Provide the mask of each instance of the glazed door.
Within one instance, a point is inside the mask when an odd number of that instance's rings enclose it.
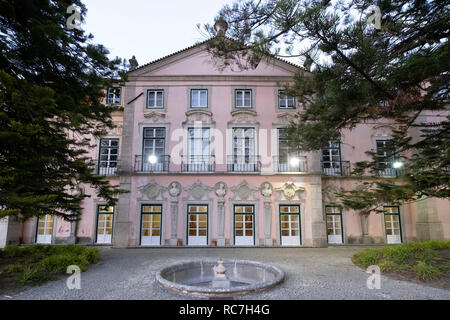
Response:
[[[297,246],[301,245],[300,220],[300,209],[298,205],[291,206],[287,205],[280,205],[280,222],[281,244],[284,246]]]
[[[235,245],[248,246],[254,246],[254,205],[245,205],[243,206],[234,206],[234,214],[235,236]]]
[[[112,243],[112,231],[113,225],[114,207],[110,206],[106,206],[100,205],[98,208],[97,231],[97,237],[96,242],[100,244],[108,244]]]
[[[50,215],[45,215],[44,217],[40,217],[38,220],[38,225],[37,232],[36,243],[45,244],[51,244],[52,240],[53,226],[53,217]]]
[[[188,234],[187,241],[188,245],[193,246],[206,246],[208,241],[207,237],[208,229],[207,223],[208,223],[208,205],[188,205]]]
[[[141,246],[159,246],[161,243],[161,231],[162,209],[162,205],[143,205],[142,208],[141,234]]]
[[[388,244],[397,244],[402,243],[401,234],[400,220],[399,209],[398,207],[385,207],[385,226],[387,241]]]
[[[327,227],[327,231],[328,243],[333,244],[343,244],[342,233],[342,220],[341,209],[338,207],[334,207],[328,206],[326,207]]]

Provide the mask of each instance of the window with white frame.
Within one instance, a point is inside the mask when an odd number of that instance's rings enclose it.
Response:
[[[206,89],[192,89],[190,95],[190,107],[193,108],[207,108],[208,106],[208,90]]]
[[[112,175],[116,173],[117,169],[118,160],[119,152],[119,139],[100,139],[99,162],[99,170],[98,174],[103,175]]]
[[[107,91],[106,104],[110,105],[114,105],[121,104],[121,88],[119,87],[111,87],[110,89],[109,87]]]
[[[296,100],[294,96],[291,96],[287,95],[285,91],[281,90],[279,90],[278,93],[278,108],[281,109],[295,109],[296,107]]]
[[[245,168],[238,168],[239,165],[244,164],[249,164],[253,165],[256,163],[255,136],[255,128],[241,128],[237,127],[233,129],[233,157],[234,171],[244,171]]]
[[[252,90],[250,89],[236,89],[235,92],[235,108],[252,108]]]
[[[147,93],[147,102],[146,107],[150,109],[155,108],[164,108],[164,90],[148,90]]]

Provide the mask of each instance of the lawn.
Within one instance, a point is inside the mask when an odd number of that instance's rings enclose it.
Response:
[[[10,283],[12,278],[14,278],[14,282],[21,285],[37,285],[53,279],[58,276],[66,274],[67,267],[71,265],[77,265],[81,271],[85,271],[89,265],[98,261],[99,253],[97,249],[76,245],[66,245],[62,246],[48,245],[36,245],[21,247],[15,245],[11,245],[6,247],[0,251],[0,283]]]
[[[450,277],[450,241],[428,241],[424,242],[414,242],[400,245],[383,247],[383,248],[366,249],[353,255],[352,260],[355,264],[365,268],[371,265],[378,265],[381,271],[394,274],[401,275],[414,279],[428,282]]]

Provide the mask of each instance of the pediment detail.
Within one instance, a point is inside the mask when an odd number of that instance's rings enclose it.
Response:
[[[194,124],[195,122],[199,122],[212,124],[215,123],[213,119],[213,113],[207,110],[190,110],[185,113],[186,117],[186,120],[182,123],[185,124]]]
[[[282,187],[278,188],[276,188],[276,190],[279,194],[279,199],[292,201],[293,200],[300,200],[301,196],[300,195],[301,192],[305,191],[305,189],[306,188],[297,186],[294,182],[286,182]]]
[[[203,200],[208,197],[209,192],[213,190],[213,188],[205,185],[199,180],[198,179],[195,183],[188,187],[184,188],[184,189],[189,195],[191,197],[196,200]]]
[[[251,110],[235,110],[231,112],[232,118],[231,124],[260,124],[257,120],[257,114],[255,111]]]
[[[166,115],[165,113],[161,112],[152,111],[150,112],[144,113],[144,118],[148,119],[155,123],[159,123],[164,122]]]
[[[236,186],[231,188],[231,190],[234,194],[235,195],[231,198],[234,200],[255,200],[254,193],[260,190],[259,189],[258,187],[251,186],[246,180],[243,180],[240,184]]]
[[[296,113],[284,112],[277,115],[278,122],[281,124],[285,124],[287,125],[291,123],[292,122],[294,122],[299,119],[299,115]]]
[[[154,180],[153,180],[147,184],[140,187],[138,189],[141,193],[142,198],[145,198],[149,200],[161,200],[162,198],[162,193],[167,190],[167,188],[160,185]]]

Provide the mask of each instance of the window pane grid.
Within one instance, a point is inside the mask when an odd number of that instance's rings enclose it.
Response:
[[[164,97],[164,91],[162,90],[148,90],[147,93],[147,108],[162,108],[164,107],[163,103]]]

